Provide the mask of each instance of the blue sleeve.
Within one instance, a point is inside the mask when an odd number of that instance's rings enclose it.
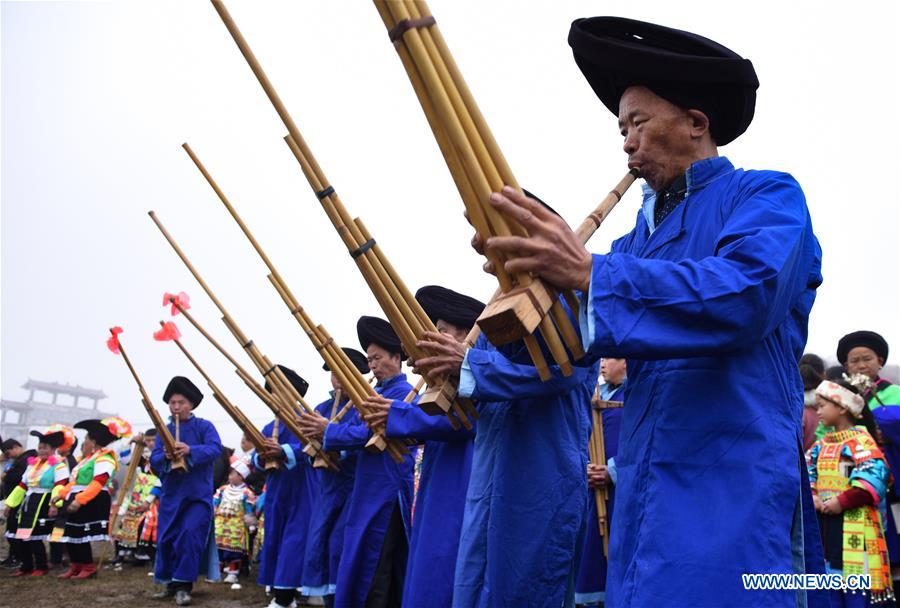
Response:
[[[393,401],[387,418],[386,435],[390,438],[415,438],[421,441],[465,441],[474,437],[474,430],[470,431],[463,428],[457,430],[453,428],[446,416],[440,415],[428,415],[417,406],[418,396],[411,405],[398,399]]]
[[[506,358],[502,353],[489,346],[482,335],[476,347],[467,351],[464,361],[464,374],[470,374],[467,379],[461,378],[458,394],[463,397],[489,402],[506,401],[525,398],[531,399],[556,396],[567,393],[583,385],[591,374],[596,374],[595,367],[573,366],[573,373],[566,378],[557,365],[550,366],[551,378],[547,382],[542,381],[533,365],[515,363]]]
[[[357,417],[351,420],[345,418],[341,423],[329,423],[326,427],[323,439],[323,448],[327,451],[336,451],[343,450],[360,449],[364,448],[371,435],[369,430],[362,420]]]
[[[171,469],[171,463],[166,459],[161,436],[157,434],[151,454],[150,461],[151,467],[157,474],[160,478],[164,477]]]
[[[674,261],[641,258],[621,252],[594,256],[589,293],[580,311],[580,325],[587,349],[596,357],[602,356],[653,359],[714,355],[747,348],[770,334],[788,315],[799,295],[808,288],[819,250],[812,232],[804,196],[798,184],[789,175],[766,172],[765,177],[747,178],[740,199],[717,238],[713,253],[703,259]]]
[[[222,445],[218,434],[214,426],[208,421],[202,419],[200,433],[200,443],[196,444],[190,444],[190,452],[188,455],[188,460],[189,464],[199,466],[213,462],[222,455]]]
[[[298,450],[298,446],[290,443],[285,443],[280,445],[285,458],[285,465],[287,470],[290,470],[297,466],[298,459],[298,451],[302,452],[302,448]]]

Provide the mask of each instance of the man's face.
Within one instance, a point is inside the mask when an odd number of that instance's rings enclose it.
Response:
[[[688,112],[676,106],[642,86],[634,86],[627,89],[621,98],[619,108],[619,127],[624,140],[623,148],[628,155],[628,168],[639,168],[642,177],[656,191],[662,190],[684,173],[697,158],[697,135],[696,114],[703,115],[696,111]]]
[[[184,396],[176,393],[172,395],[168,403],[170,411],[173,417],[177,417],[182,421],[186,421],[190,416],[192,409],[192,403]]]
[[[379,382],[399,374],[401,368],[400,355],[396,353],[390,353],[383,348],[375,344],[370,344],[367,350],[367,355],[369,366],[371,371]]]
[[[600,372],[604,382],[614,385],[622,384],[627,374],[626,367],[626,360],[622,359],[602,358],[601,363]]]
[[[467,330],[447,322],[442,319],[438,319],[436,326],[438,332],[449,335],[457,341],[461,343],[464,342],[467,335]]]
[[[6,450],[3,450],[3,454],[8,460],[12,460],[18,458],[24,450],[24,448],[20,446],[16,446]]]
[[[846,368],[850,374],[863,374],[874,380],[883,366],[884,362],[873,350],[867,347],[859,346],[849,351],[846,363]]]

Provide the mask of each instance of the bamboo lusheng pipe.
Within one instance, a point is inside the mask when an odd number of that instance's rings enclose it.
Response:
[[[517,184],[434,24],[405,30],[401,44],[395,44],[438,141],[449,135],[456,153],[448,153],[448,145],[441,146],[451,172],[458,173],[461,164],[466,175],[453,175],[458,186],[463,179],[470,179],[472,188],[460,188],[470,219],[481,237],[512,234],[527,236],[526,230],[512,218],[505,218],[488,203],[490,193],[507,184],[518,189]],[[571,373],[571,365],[560,337],[560,333],[576,360],[584,354],[576,333],[558,301],[554,291],[525,273],[517,275],[513,286],[502,267],[502,261],[489,257],[498,270],[498,280],[506,297],[499,300],[480,317],[479,323],[485,327],[493,343],[502,344],[521,338],[539,328],[557,364],[566,376]],[[375,1],[387,29],[392,30],[399,22],[429,15],[425,3]],[[531,355],[540,357],[536,343],[526,341]],[[535,363],[545,380],[550,375],[536,359]],[[441,121],[444,129],[435,129],[435,120]],[[436,33],[437,43],[432,37],[432,30]],[[517,327],[506,327],[514,321]],[[552,320],[546,317],[549,310]],[[472,190],[477,194],[471,199]]]
[[[132,438],[131,442],[133,445],[131,460],[122,483],[116,495],[115,502],[115,508],[111,512],[109,518],[108,530],[111,537],[115,532],[115,527],[118,517],[118,512],[123,503],[125,495],[131,488],[134,483],[138,467],[143,456],[144,444]]]
[[[183,148],[236,222],[270,271],[269,279],[291,312],[330,368],[336,371],[342,384],[348,391],[354,404],[362,414],[366,414],[364,403],[366,396],[374,391],[338,346],[334,343],[321,326],[315,326],[291,292],[273,264],[240,216],[188,144],[184,143]],[[286,380],[280,370],[261,357],[252,342],[245,337],[219,303],[226,324],[262,373],[268,377],[275,393],[282,394],[286,391],[309,413],[313,411]],[[387,449],[396,461],[402,460],[404,448],[395,442],[387,441],[383,436],[383,429],[377,429],[368,449],[380,451]],[[189,262],[155,217],[151,215],[164,235],[194,275],[200,279]],[[208,287],[200,280],[201,285],[209,293]]]
[[[153,406],[151,401],[136,371],[126,353],[120,337],[117,337],[120,353],[138,386],[142,403],[146,410],[163,444],[166,454],[173,454],[175,441],[159,413]],[[187,471],[187,465],[183,457],[173,457],[171,464],[171,469]],[[111,329],[111,334],[116,337],[115,332]]]
[[[249,339],[240,329],[190,261],[157,217],[154,212],[150,210],[149,215],[166,240],[223,315],[222,319],[233,335],[257,367],[259,372],[266,376],[271,370],[272,366],[266,362],[253,341]],[[289,392],[278,382],[270,382],[275,396],[273,402],[278,403],[278,411],[274,412],[284,421],[287,415],[295,416],[294,408],[297,401],[292,400]],[[308,438],[299,432],[299,428],[295,423],[291,429],[302,443],[311,447],[314,453],[321,448],[321,444],[316,440]],[[301,400],[301,405],[308,409],[308,405]],[[183,307],[179,306],[183,313]]]
[[[287,409],[277,397],[270,393],[252,377],[228,351],[208,333],[208,331],[173,297],[170,301],[188,321],[219,353],[223,355],[235,369],[236,373],[246,385],[273,413],[276,420],[281,420],[290,431],[300,439],[304,440],[296,415],[292,410]],[[304,452],[311,456],[316,456],[322,447],[315,441],[315,445],[307,442]],[[326,458],[329,467],[337,471],[337,465],[333,458]]]
[[[424,330],[433,328],[427,316],[389,263],[385,263],[384,257],[376,244],[374,250],[356,257],[359,268],[379,303],[401,340],[408,353],[415,358],[422,358],[423,354],[416,344]],[[322,170],[309,152],[296,125],[234,21],[221,1],[213,0],[214,6],[286,127],[294,144],[304,153],[297,157],[311,185],[318,194],[327,187]],[[320,197],[329,216],[350,251],[357,251],[368,239],[363,238],[364,227],[352,219],[336,197]],[[184,147],[229,210],[242,227],[247,232],[222,193],[189,148]],[[285,286],[283,281],[255,241],[251,238],[276,280],[272,282]],[[466,417],[459,406],[455,405],[456,414],[469,425]],[[308,163],[304,164],[302,157],[309,159]]]
[[[582,222],[574,232],[582,244],[586,245],[590,239],[637,178],[639,174],[635,168],[628,172]],[[457,395],[458,386],[449,383],[449,379],[440,389],[441,395],[436,391],[427,391],[420,400],[421,403],[442,398],[453,398]],[[473,349],[481,333],[481,328],[476,324],[466,336],[464,343]],[[577,299],[573,297],[567,300],[572,313],[577,319],[578,313],[578,306]],[[497,290],[490,299],[489,304],[502,295],[501,291]],[[466,408],[477,419],[477,411],[474,407]]]
[[[327,215],[352,255],[356,252],[363,251],[361,255],[354,255],[357,266],[398,336],[405,351],[415,359],[420,359],[431,354],[420,348],[417,343],[427,331],[437,333],[437,329],[377,244],[367,245],[376,242],[360,218],[353,219],[328,181],[302,137],[298,142],[289,134],[285,140],[300,165],[313,191],[319,199]],[[423,407],[425,412],[434,415],[447,415],[452,426],[458,429],[459,423],[471,430],[472,426],[462,405],[454,399],[444,399],[441,395],[427,402],[435,407]],[[428,375],[428,370],[420,370],[425,373],[428,386],[444,386],[447,380],[443,377],[433,378]]]
[[[592,433],[589,440],[589,453],[591,462],[596,465],[606,465],[605,447],[602,434],[603,430],[602,416],[598,410],[592,408],[593,426]],[[608,516],[605,502],[608,498],[608,489],[604,488],[594,488],[594,495],[598,519],[598,528],[603,544],[604,557],[608,557],[608,540],[609,536],[607,522]]]
[[[263,452],[265,438],[260,431],[241,410],[228,399],[179,339],[172,340],[188,360],[206,381],[212,392],[214,397],[228,414],[258,452]],[[279,462],[266,460],[266,469],[279,468]],[[166,322],[160,320],[160,325],[164,327]]]

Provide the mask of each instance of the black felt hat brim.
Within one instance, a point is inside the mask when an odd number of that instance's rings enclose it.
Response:
[[[357,350],[346,347],[342,347],[343,352],[347,355],[351,362],[361,374],[366,374],[370,372],[367,356]],[[326,362],[321,368],[325,371],[331,371]]]
[[[391,326],[386,320],[370,316],[363,316],[358,320],[357,327],[358,339],[363,350],[366,352],[371,344],[376,344],[391,353],[395,353],[400,354],[401,360],[405,360],[407,357],[403,351],[401,343],[399,338]]]
[[[61,432],[55,432],[44,434],[34,430],[29,435],[37,437],[40,443],[44,443],[55,449],[61,447],[65,441],[65,435]]]
[[[472,328],[485,307],[485,304],[471,297],[437,285],[421,287],[416,293],[415,297],[434,324],[440,319],[457,327],[468,330]]]
[[[692,33],[644,22],[616,17],[593,17],[573,21],[568,39],[578,66],[594,91],[609,111],[618,116],[620,99],[625,90],[632,86],[645,86],[661,97],[682,108],[701,110],[710,120],[710,131],[718,146],[730,143],[747,129],[754,116],[758,80],[751,62],[718,43]]]
[[[167,404],[174,394],[179,394],[183,396],[192,403],[192,409],[197,407],[202,401],[204,396],[198,387],[191,381],[187,378],[182,376],[177,376],[172,378],[164,392],[163,401]]]
[[[88,435],[98,444],[103,448],[117,439],[117,438],[100,420],[96,419],[81,420],[72,426],[79,428],[87,431]]]
[[[294,388],[300,395],[305,397],[309,387],[309,383],[292,369],[277,363],[277,367],[283,372],[285,376]],[[271,393],[271,387],[268,379],[265,383],[264,388]]]
[[[879,334],[875,332],[862,330],[848,334],[841,338],[838,344],[837,351],[838,362],[845,365],[850,351],[857,347],[868,347],[886,362],[888,358],[889,350],[888,342]]]

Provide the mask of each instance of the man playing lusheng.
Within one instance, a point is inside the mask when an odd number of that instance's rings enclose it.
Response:
[[[793,605],[807,599],[812,606],[825,595],[784,590],[745,591],[741,574],[823,572],[821,548],[799,442],[803,395],[797,365],[807,338],[807,321],[821,277],[821,255],[801,188],[785,173],[738,170],[716,150],[742,134],[752,120],[758,83],[752,64],[723,46],[694,34],[625,19],[601,17],[574,21],[569,38],[578,65],[605,106],[617,115],[630,167],[639,169],[648,184],[634,230],[614,243],[610,254],[592,256],[560,219],[509,187],[491,196],[495,207],[521,220],[531,237],[490,238],[484,245],[498,253],[520,255],[505,264],[509,273],[531,272],[558,288],[580,290],[582,337],[590,355],[628,358],[628,379],[617,464],[618,480],[606,599],[609,606]]]

